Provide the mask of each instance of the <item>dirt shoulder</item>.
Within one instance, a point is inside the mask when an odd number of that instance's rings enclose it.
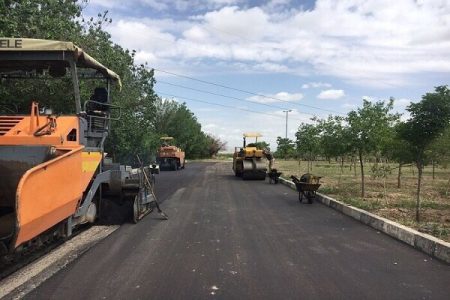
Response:
[[[377,177],[371,170],[373,164],[367,163],[365,173],[365,186],[366,194],[364,198],[361,197],[361,178],[359,166],[355,169],[353,165],[345,164],[341,172],[341,167],[338,163],[321,161],[313,163],[312,168],[309,172],[322,177],[322,185],[319,192],[351,205],[371,212],[381,216],[450,242],[450,169],[435,167],[434,174],[431,166],[425,168],[421,196],[421,223],[415,221],[417,178],[417,170],[412,166],[403,167],[400,178],[401,188],[398,187],[398,167],[393,164],[389,165],[390,172]],[[306,162],[300,162],[292,160],[277,160],[275,167],[283,173],[283,177],[289,179],[290,175],[300,176],[308,171]]]

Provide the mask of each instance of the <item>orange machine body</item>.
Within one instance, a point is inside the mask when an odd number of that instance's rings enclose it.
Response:
[[[80,202],[102,159],[102,152],[85,152],[85,146],[80,143],[80,118],[76,116],[39,116],[37,105],[33,103],[31,115],[25,116],[0,116],[0,148],[9,151],[9,158],[1,157],[1,164],[2,172],[16,172],[18,183],[11,184],[9,188],[17,187],[16,191],[9,191],[10,197],[0,197],[0,206],[14,206],[15,219],[13,224],[7,224],[14,227],[12,231],[14,249],[74,214],[79,206]],[[35,149],[43,151],[45,158],[36,164],[21,161],[20,155],[14,156],[14,151],[25,151],[30,156],[36,155]],[[22,176],[18,170],[23,170]],[[45,134],[39,135],[44,130]],[[9,174],[3,174],[4,178]]]
[[[159,148],[157,159],[161,170],[177,170],[185,168],[185,152],[179,148],[175,146],[169,145],[164,145]]]
[[[161,158],[176,158],[180,160],[180,161],[184,161],[185,157],[185,152],[184,152],[179,148],[175,146],[163,146],[159,148],[158,156]]]

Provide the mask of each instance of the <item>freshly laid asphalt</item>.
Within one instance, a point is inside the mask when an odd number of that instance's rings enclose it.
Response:
[[[157,178],[157,194],[162,203],[161,207],[171,218],[167,221],[161,220],[158,214],[152,213],[137,224],[125,224],[111,235],[29,294],[27,299],[260,299],[450,299],[450,266],[445,264],[352,219],[318,203],[299,204],[296,192],[284,186],[271,184],[266,181],[244,181],[233,176],[229,163],[191,163],[183,170],[162,172]]]

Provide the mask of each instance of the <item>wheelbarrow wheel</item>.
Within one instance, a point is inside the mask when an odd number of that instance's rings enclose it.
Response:
[[[307,191],[307,194],[308,204],[312,204],[313,202],[314,196],[315,198],[314,192],[309,191],[308,193]]]

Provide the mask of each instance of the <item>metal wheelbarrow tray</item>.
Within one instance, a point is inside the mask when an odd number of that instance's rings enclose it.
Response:
[[[309,204],[313,204],[312,203],[316,195],[316,192],[321,185],[322,184],[315,183],[295,182],[296,188],[299,193],[299,201],[302,202],[304,196],[307,199]]]

